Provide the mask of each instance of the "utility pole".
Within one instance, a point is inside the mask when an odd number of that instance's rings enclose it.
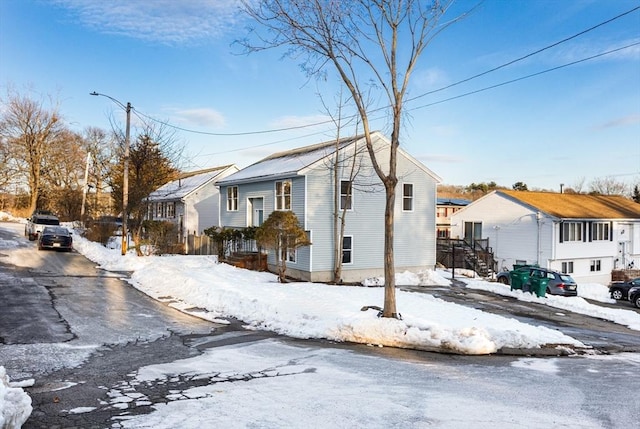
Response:
[[[93,96],[103,96],[111,100],[124,110],[126,111],[126,122],[125,141],[123,177],[123,189],[122,232],[121,253],[124,257],[127,251],[128,239],[128,230],[127,226],[128,220],[128,181],[129,169],[130,147],[130,113],[132,108],[131,103],[127,102],[126,106],[118,100],[108,95],[94,91],[89,94]]]
[[[121,245],[122,250],[121,254],[125,255],[127,251],[128,241],[128,188],[128,184],[130,149],[130,118],[131,104],[127,101],[126,110],[126,120],[125,143],[124,161],[123,182],[123,216],[122,223],[123,227],[122,246]]]
[[[90,153],[88,153],[86,162],[84,178],[83,194],[81,210],[80,219],[81,222],[83,227],[85,226],[85,209],[87,192],[88,184],[88,176],[90,159]]]

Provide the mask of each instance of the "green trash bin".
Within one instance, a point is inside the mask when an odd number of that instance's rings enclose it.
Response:
[[[546,292],[547,286],[550,280],[544,271],[534,270],[531,274],[528,285],[530,293],[535,293],[539,297],[546,297]]]
[[[517,269],[510,272],[510,290],[522,290],[524,286],[527,282],[529,278],[529,274],[528,269]]]

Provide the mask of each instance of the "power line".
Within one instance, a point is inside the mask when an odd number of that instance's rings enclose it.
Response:
[[[407,101],[412,101],[453,87],[501,69],[533,56],[571,40],[587,33],[620,18],[637,10],[640,9],[640,5],[630,10],[608,20],[600,23],[580,32],[545,47],[505,63],[501,65],[480,73],[443,87],[436,89],[406,100]]]
[[[636,42],[619,48],[614,49],[598,54],[578,60],[558,66],[544,70],[524,76],[496,84],[448,98],[424,105],[415,107],[408,109],[410,111],[432,106],[482,92],[534,77],[584,62],[614,53],[631,47],[640,45],[640,42]]]
[[[537,76],[555,71],[574,65],[591,60],[617,52],[636,46],[640,45],[640,41],[621,47],[617,48],[568,63],[524,76],[506,81],[454,96],[430,103],[406,109],[407,112],[429,107],[462,98],[510,84]],[[329,130],[324,130],[318,132],[283,140],[251,146],[243,148],[219,152],[205,155],[214,155],[242,151],[275,144],[325,133]],[[374,121],[380,117],[371,119]],[[300,129],[305,127],[296,127]]]
[[[445,86],[435,89],[405,100],[407,102],[413,101],[454,87],[494,72],[509,66],[567,42],[632,13],[638,10],[640,6],[637,6],[616,16],[549,45],[498,66]],[[223,137],[233,137],[263,134],[268,134],[303,129],[333,123],[331,119],[309,124],[263,130],[249,131],[230,133],[218,133],[194,130],[177,126],[165,121],[159,120],[136,110],[136,115],[141,115],[150,120],[177,130],[195,134]],[[439,104],[496,88],[573,65],[609,54],[638,45],[638,42],[624,47],[612,50],[546,70],[476,90],[410,109],[408,111],[415,110]],[[370,114],[389,108],[385,106],[371,110]],[[259,147],[264,145],[259,145],[247,148]],[[309,135],[319,134],[325,131]]]

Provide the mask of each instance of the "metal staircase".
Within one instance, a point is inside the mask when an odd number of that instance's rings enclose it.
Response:
[[[482,277],[488,278],[494,275],[498,269],[498,264],[494,257],[493,251],[489,244],[489,239],[482,239],[469,241],[464,239],[437,239],[437,261],[446,267],[451,268],[459,268],[472,270]]]

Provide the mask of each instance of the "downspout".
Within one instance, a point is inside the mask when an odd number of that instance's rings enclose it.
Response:
[[[539,210],[536,214],[537,226],[537,259],[536,264],[540,266],[541,246],[541,223],[542,215],[540,211]]]

